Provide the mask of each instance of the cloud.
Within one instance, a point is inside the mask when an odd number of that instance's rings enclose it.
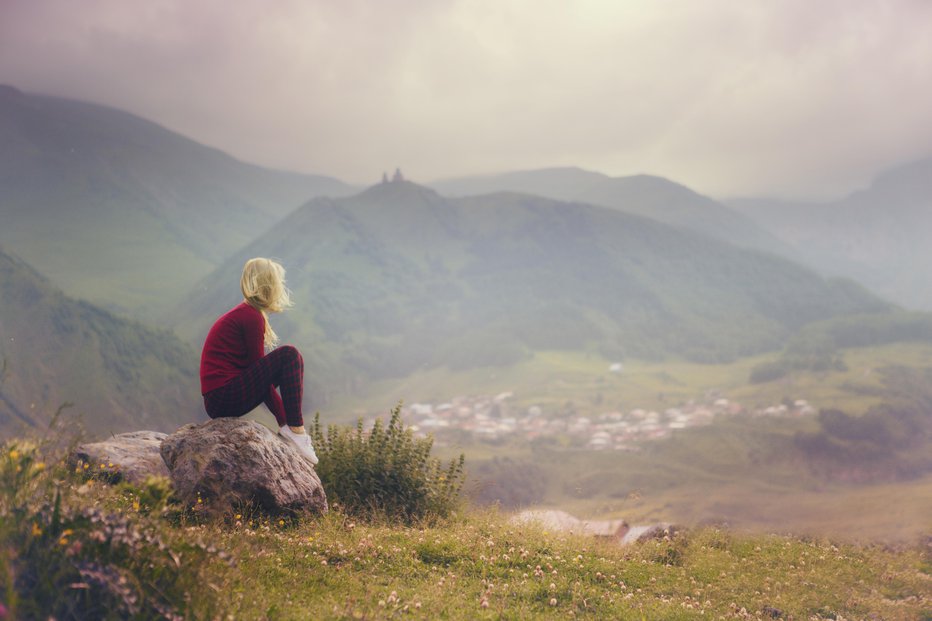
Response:
[[[122,2],[118,0],[9,0],[0,7],[0,79],[25,90],[76,97],[124,108],[249,161],[359,181],[376,180],[382,171],[400,164],[415,180],[552,165],[578,165],[617,175],[644,172],[665,175],[711,194],[771,193],[793,195],[840,192],[862,183],[876,170],[932,151],[932,39],[926,36],[932,4],[921,0],[804,2],[653,0],[618,2],[587,0],[400,0],[389,3],[280,0]]]

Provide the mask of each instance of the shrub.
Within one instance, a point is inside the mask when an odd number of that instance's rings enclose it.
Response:
[[[457,506],[464,476],[464,455],[450,462],[445,468],[438,459],[430,457],[433,441],[431,437],[417,438],[400,422],[400,404],[393,409],[387,426],[378,418],[367,433],[360,418],[355,428],[330,425],[324,435],[319,414],[315,415],[312,436],[320,460],[317,470],[331,503],[338,503],[346,513],[370,516],[382,516],[407,522],[448,516]]]

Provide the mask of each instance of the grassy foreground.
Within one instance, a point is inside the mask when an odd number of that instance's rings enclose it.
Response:
[[[546,530],[542,526],[512,523],[505,513],[462,506],[452,513],[422,512],[405,523],[350,514],[351,503],[320,517],[272,518],[241,509],[210,515],[206,504],[180,505],[167,479],[151,478],[142,485],[112,484],[114,463],[74,464],[64,458],[71,450],[51,442],[13,439],[0,447],[0,619],[207,619],[211,620],[348,619],[518,619],[543,618],[640,619],[875,619],[932,620],[932,539],[926,530],[906,544],[887,546],[804,537],[745,534],[708,526],[624,547],[610,541]],[[345,456],[319,441],[320,456],[339,465],[388,454],[384,467],[397,475],[413,456],[427,457],[429,443],[414,451],[397,436],[372,432]],[[414,476],[437,477],[433,469],[418,468]]]
[[[95,618],[246,619],[518,619],[541,618],[639,619],[932,619],[932,559],[921,545],[892,548],[836,544],[826,540],[741,535],[707,527],[624,547],[607,541],[547,531],[537,525],[515,525],[499,512],[465,510],[453,518],[417,527],[350,518],[337,509],[325,516],[290,521],[238,514],[212,520],[175,507],[153,512],[151,489],[59,480],[62,529],[53,534],[45,498],[20,505],[18,515],[26,523],[5,523],[2,545],[6,604],[16,601],[5,618],[29,618],[43,610],[59,610],[59,619],[80,618],[89,588],[102,585],[113,608],[97,609]],[[36,591],[14,593],[10,580],[25,574]],[[69,563],[81,568],[80,579],[69,578]],[[75,514],[98,516],[84,527]]]
[[[829,542],[770,536],[746,537],[708,528],[621,548],[616,544],[546,531],[534,526],[515,526],[496,513],[471,514],[430,528],[409,528],[354,522],[337,513],[289,528],[271,524],[230,528],[197,527],[198,534],[233,552],[238,565],[217,588],[231,595],[228,619],[371,618],[527,619],[532,618],[654,619],[868,619],[932,619],[932,567],[918,549],[896,551],[870,547],[836,546]]]

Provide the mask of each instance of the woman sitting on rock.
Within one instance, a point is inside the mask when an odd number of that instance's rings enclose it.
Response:
[[[201,387],[206,411],[211,418],[242,416],[264,402],[279,423],[279,434],[295,445],[315,465],[318,460],[310,439],[304,427],[302,412],[303,384],[303,358],[295,347],[288,345],[275,348],[279,339],[269,324],[268,314],[281,312],[292,305],[289,291],[285,286],[285,269],[277,262],[264,258],[253,258],[246,262],[241,276],[241,290],[245,300],[216,320],[208,334],[203,348],[200,366]]]

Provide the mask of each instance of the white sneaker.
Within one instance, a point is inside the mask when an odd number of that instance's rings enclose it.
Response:
[[[279,435],[287,439],[295,445],[304,456],[308,458],[312,465],[316,465],[319,461],[314,450],[310,437],[307,433],[299,433],[292,431],[288,425],[279,428]]]

